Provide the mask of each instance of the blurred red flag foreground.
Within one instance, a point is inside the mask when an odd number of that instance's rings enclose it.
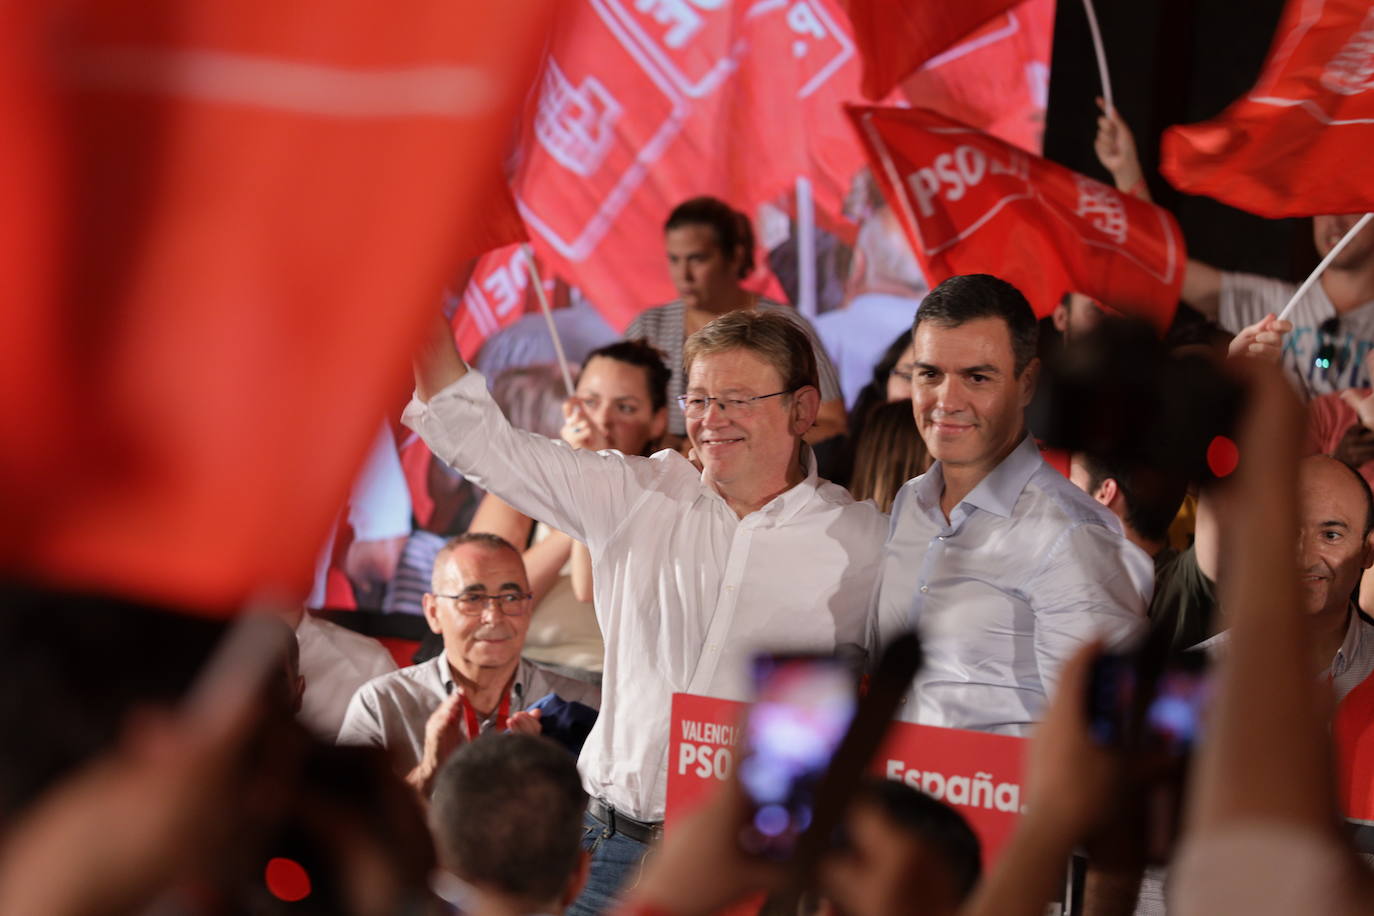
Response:
[[[1172,184],[1186,193],[1206,195],[1264,217],[1275,218],[1374,210],[1374,162],[1368,154],[1374,143],[1374,61],[1374,10],[1366,0],[1289,0],[1261,77],[1253,89],[1212,121],[1169,129],[1163,136],[1161,170]]]
[[[384,411],[405,393],[408,356],[457,261],[482,247],[485,228],[470,215],[486,206],[519,102],[532,86],[553,3],[420,0],[404,9],[360,0],[112,2],[12,3],[0,14],[0,231],[7,304],[0,312],[0,507],[0,562],[6,575],[219,611],[270,588],[305,591],[314,554]]]
[[[884,194],[901,221],[914,250],[932,285],[956,274],[991,273],[1017,285],[1040,317],[1048,315],[1065,292],[1081,292],[1121,313],[1146,319],[1162,333],[1173,319],[1186,255],[1178,227],[1169,212],[927,110],[851,106],[849,110]]]

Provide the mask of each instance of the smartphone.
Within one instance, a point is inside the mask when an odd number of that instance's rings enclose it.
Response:
[[[760,655],[752,662],[756,701],[748,712],[745,728],[745,751],[739,765],[739,780],[751,804],[751,813],[738,838],[742,849],[749,855],[781,861],[791,856],[799,837],[811,825],[815,812],[816,790],[855,717],[858,701],[856,676],[850,667],[832,656]]]
[[[1096,741],[1105,746],[1132,747],[1149,752],[1163,751],[1173,756],[1187,755],[1200,735],[1204,714],[1211,695],[1211,683],[1206,652],[1184,652],[1171,658],[1162,667],[1145,665],[1140,653],[1102,654],[1094,662],[1086,700],[1089,730]]]

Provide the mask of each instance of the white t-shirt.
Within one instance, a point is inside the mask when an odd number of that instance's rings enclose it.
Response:
[[[397,666],[389,651],[376,640],[306,613],[296,630],[300,653],[299,670],[306,683],[299,718],[313,733],[332,742],[342,723],[350,700],[359,687],[375,677],[396,670]]]
[[[1313,284],[1297,303],[1290,318],[1295,327],[1284,344],[1283,367],[1309,397],[1355,388],[1370,387],[1371,379],[1364,366],[1364,357],[1374,346],[1374,301],[1339,316],[1321,284]],[[1218,321],[1223,328],[1234,333],[1261,320],[1267,313],[1279,314],[1297,289],[1295,284],[1256,275],[1222,272]],[[1329,367],[1317,363],[1319,357],[1330,361]]]

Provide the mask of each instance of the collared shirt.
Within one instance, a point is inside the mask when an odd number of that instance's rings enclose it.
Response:
[[[488,394],[479,374],[471,373],[424,404],[413,400],[403,418],[440,457],[521,512],[587,543],[593,559],[595,608],[606,645],[602,712],[578,761],[587,790],[628,816],[648,822],[663,819],[671,697],[679,691],[739,700],[752,699],[748,661],[760,650],[832,652],[848,647],[861,655],[866,632],[871,584],[877,573],[884,528],[883,517],[871,503],[855,503],[846,491],[817,477],[811,455],[806,478],[742,520],[684,457],[668,450],[647,458],[581,450],[512,428]]]
[[[426,724],[430,716],[454,689],[452,673],[445,654],[441,653],[431,660],[377,677],[360,687],[350,702],[336,741],[339,745],[360,745],[386,748],[391,755],[399,773],[409,773],[423,756]],[[521,711],[550,693],[596,708],[599,704],[600,692],[594,685],[562,676],[522,658],[516,669],[510,691],[509,713]],[[481,722],[481,731],[485,732],[494,725],[497,717],[494,713]]]
[[[944,485],[941,463],[904,486],[895,500],[878,596],[876,641],[885,642],[903,630],[916,627],[922,640],[925,662],[899,715],[906,721],[939,726],[1024,735],[1041,716],[1061,666],[1080,645],[1096,637],[1118,642],[1142,630],[1153,585],[1153,565],[1147,554],[1124,538],[1118,519],[1044,462],[1029,435],[953,509],[947,522],[940,506]]]
[[[1329,667],[1318,676],[1329,680],[1337,703],[1345,699],[1348,694],[1374,672],[1374,622],[1352,604],[1350,618],[1344,638]],[[1223,658],[1229,649],[1230,633],[1227,629],[1195,646],[1194,651],[1205,651],[1214,662]]]

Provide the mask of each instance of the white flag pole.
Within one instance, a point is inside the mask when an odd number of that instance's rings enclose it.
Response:
[[[1114,110],[1113,94],[1106,60],[1104,47],[1094,7],[1093,0],[1083,0],[1094,47],[1106,109],[1109,113]]]
[[[1311,274],[1300,286],[1278,316],[1278,321],[1286,320],[1298,301],[1310,288],[1317,280],[1326,268],[1368,223],[1374,217],[1374,213],[1365,213],[1357,223],[1349,230],[1323,259]]]
[[[569,365],[551,310],[546,291],[535,262],[530,245],[523,245],[521,249],[538,301],[550,334],[564,382],[568,397],[573,397],[575,390]]]

